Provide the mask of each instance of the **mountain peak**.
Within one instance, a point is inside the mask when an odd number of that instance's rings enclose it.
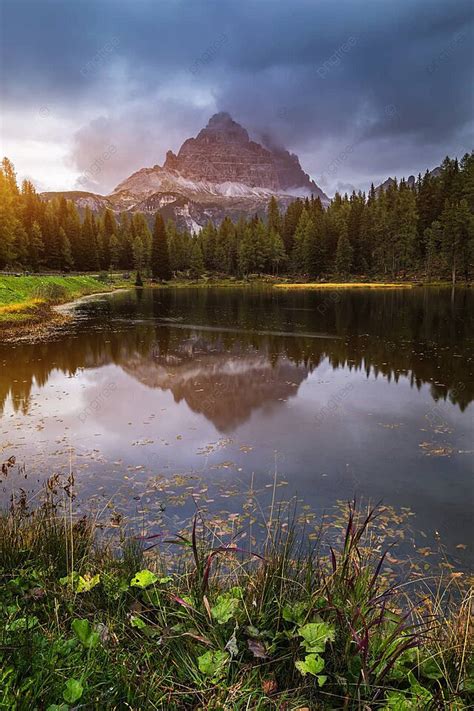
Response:
[[[327,204],[328,198],[303,170],[296,155],[290,153],[281,147],[275,148],[272,142],[259,143],[250,139],[247,130],[233,119],[229,113],[222,111],[211,116],[205,128],[201,130],[195,138],[189,138],[184,142],[176,156],[169,151],[164,165],[164,170],[173,170],[186,179],[194,181],[208,181],[219,185],[231,183],[239,185],[239,193],[243,186],[271,191],[277,194],[284,194],[296,196],[317,195]]]
[[[248,133],[241,125],[233,120],[229,113],[225,112],[220,112],[213,115],[209,120],[206,127],[200,131],[195,140],[200,141],[232,142],[241,143],[247,143],[250,141]]]
[[[231,126],[236,123],[228,112],[218,112],[212,116],[208,121],[207,128],[215,128],[222,127]]]
[[[267,139],[262,143],[250,139],[248,131],[231,117],[230,113],[222,111],[212,115],[196,136],[186,139],[177,153],[168,150],[163,167],[143,168],[118,185],[111,198],[125,208],[152,213],[157,210],[172,211],[175,217],[181,216],[183,222],[191,229],[195,230],[210,219],[218,224],[226,215],[237,217],[241,214],[265,213],[271,195],[276,196],[280,205],[285,205],[296,197],[319,196],[325,206],[330,200],[302,169],[297,156]]]

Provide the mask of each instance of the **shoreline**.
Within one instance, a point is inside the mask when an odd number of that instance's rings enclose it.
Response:
[[[59,328],[71,320],[73,306],[82,299],[105,295],[129,288],[122,285],[107,285],[100,282],[94,277],[86,276],[84,277],[34,277],[26,277],[28,284],[18,301],[2,303],[2,289],[0,289],[0,343],[12,343],[24,341],[33,342],[38,342],[50,336]],[[15,292],[15,287],[22,277],[4,277],[2,286],[8,296]],[[47,293],[38,297],[33,289],[51,288],[58,285],[59,293],[54,294],[54,288],[50,299]],[[90,283],[83,285],[84,279]]]
[[[177,530],[127,536],[124,524],[111,520],[108,526],[118,532],[112,541],[101,538],[94,513],[78,514],[73,504],[74,479],[54,476],[39,505],[25,517],[20,500],[0,512],[0,594],[4,626],[3,665],[9,672],[6,703],[12,709],[28,683],[28,708],[67,708],[61,701],[73,681],[83,708],[121,707],[124,697],[136,708],[234,708],[236,690],[249,708],[334,709],[360,707],[361,692],[366,706],[401,709],[440,708],[471,708],[472,694],[472,653],[469,581],[456,571],[445,572],[441,564],[422,575],[423,548],[406,572],[407,559],[385,557],[402,536],[408,514],[401,521],[397,510],[346,504],[333,519],[315,522],[325,550],[317,549],[306,531],[300,529],[290,513],[275,517],[256,500],[246,514],[265,535],[251,546],[244,536],[245,525],[237,536],[231,522],[215,548],[214,532],[217,522],[201,511]],[[360,612],[366,650],[361,662],[354,663],[356,645],[360,645]],[[33,661],[43,653],[41,667]]]
[[[51,305],[52,310],[61,315],[68,316],[70,311],[78,304],[89,299],[129,290],[135,287],[131,286],[132,287],[119,287],[100,292],[94,292],[80,296],[70,301],[54,304]]]
[[[293,291],[340,290],[361,289],[382,290],[424,288],[453,288],[449,282],[421,282],[416,280],[395,282],[328,282],[298,282],[284,281],[277,278],[263,277],[245,280],[222,279],[174,280],[162,283],[145,283],[143,287],[134,287],[133,283],[124,284],[122,279],[118,284],[107,285],[98,281],[95,276],[84,275],[80,277],[59,276],[55,277],[33,276],[25,278],[33,281],[39,287],[51,280],[70,284],[73,279],[86,279],[97,282],[84,287],[79,286],[76,297],[73,291],[50,299],[46,296],[42,298],[35,297],[32,292],[25,300],[12,303],[2,303],[2,293],[0,288],[0,342],[7,343],[22,341],[38,342],[48,337],[72,318],[72,312],[76,304],[84,300],[135,288],[177,289],[196,288],[202,289],[211,288],[240,288],[244,289],[265,288]],[[470,288],[471,283],[459,283],[456,288]],[[12,276],[5,277],[14,283],[18,277]],[[4,313],[12,316],[2,319],[2,308]],[[95,286],[100,287],[100,291],[94,291]],[[85,287],[85,293],[81,293]]]

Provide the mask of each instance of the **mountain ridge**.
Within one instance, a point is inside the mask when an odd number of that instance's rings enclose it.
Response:
[[[184,141],[177,154],[168,150],[163,166],[156,165],[139,169],[119,183],[109,195],[101,195],[88,191],[48,192],[41,195],[47,200],[62,194],[74,201],[79,208],[89,208],[96,212],[108,208],[118,213],[127,211],[154,214],[158,211],[175,219],[178,225],[196,231],[210,221],[219,224],[227,215],[233,219],[254,214],[265,215],[270,197],[275,197],[282,209],[297,197],[319,197],[325,207],[330,203],[330,199],[302,168],[297,156],[282,148],[272,148],[251,140],[247,131],[226,112],[219,112],[211,117],[206,125],[197,135]]]

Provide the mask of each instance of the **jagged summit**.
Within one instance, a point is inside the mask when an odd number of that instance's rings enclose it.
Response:
[[[115,193],[125,190],[144,192],[158,189],[157,178],[173,180],[173,176],[180,181],[206,182],[205,189],[213,194],[223,194],[227,197],[233,194],[244,195],[246,186],[253,197],[257,188],[277,194],[283,194],[296,196],[313,194],[319,196],[323,202],[328,202],[328,198],[301,168],[298,157],[282,148],[272,148],[251,140],[247,131],[226,112],[219,112],[212,116],[205,127],[195,137],[185,140],[177,155],[168,150],[164,165],[139,171],[116,187]]]
[[[247,131],[239,124],[233,120],[229,113],[225,112],[218,112],[210,118],[206,127],[200,131],[196,140],[208,138],[214,140],[228,142],[249,142],[249,136]]]
[[[105,202],[115,212],[138,211],[150,214],[160,211],[165,218],[172,217],[181,225],[196,231],[210,220],[217,224],[226,216],[236,219],[241,215],[264,214],[271,196],[275,196],[282,208],[296,197],[319,196],[325,206],[330,200],[302,169],[298,157],[283,148],[264,145],[251,139],[247,130],[232,118],[228,112],[219,112],[211,116],[206,126],[195,136],[184,141],[177,154],[172,151],[167,152],[164,164],[138,170],[119,184],[108,197],[89,194],[77,197],[76,202],[81,207]]]

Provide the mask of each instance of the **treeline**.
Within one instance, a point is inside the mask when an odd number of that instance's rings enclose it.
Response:
[[[0,268],[67,271],[136,270],[160,279],[168,279],[177,274],[188,274],[197,277],[207,272],[244,277],[250,274],[288,274],[315,279],[336,275],[345,278],[356,276],[423,274],[428,278],[470,279],[474,252],[474,155],[466,154],[461,161],[446,158],[436,176],[426,172],[412,186],[404,180],[390,184],[384,191],[371,187],[369,193],[336,194],[329,207],[324,210],[319,199],[296,199],[282,214],[274,197],[270,200],[266,221],[257,216],[232,222],[227,216],[218,228],[209,222],[197,236],[169,221],[166,226],[158,213],[151,230],[145,216],[139,213],[122,213],[117,217],[110,209],[97,216],[86,207],[82,220],[75,204],[62,197],[46,202],[36,192],[31,182],[25,180],[19,189],[12,163],[5,157],[0,172]]]

